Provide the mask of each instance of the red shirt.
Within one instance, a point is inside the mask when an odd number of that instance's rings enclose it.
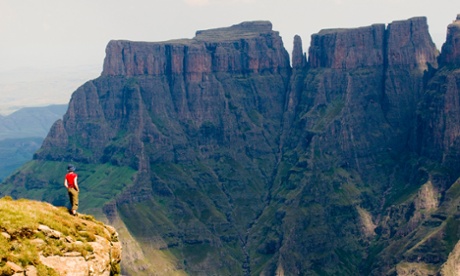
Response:
[[[68,188],[75,188],[75,179],[77,178],[77,174],[73,172],[70,172],[66,174],[65,179],[66,179],[68,184]]]

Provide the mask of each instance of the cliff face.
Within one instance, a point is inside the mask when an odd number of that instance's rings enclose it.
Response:
[[[385,25],[380,24],[368,27],[364,27],[357,29],[335,29],[323,30],[316,34],[312,35],[312,41],[309,50],[309,62],[312,68],[354,69],[360,67],[383,66],[383,49],[385,29]]]
[[[460,33],[460,19],[457,15],[457,20],[449,25],[446,42],[442,45],[442,52],[439,58],[440,67],[428,83],[426,91],[420,112],[421,127],[423,128],[423,150],[425,155],[436,159],[442,162],[448,162],[450,166],[458,167],[455,160],[459,147],[459,143],[458,139],[460,132],[459,125],[460,119],[459,115],[460,109],[460,104],[458,98],[458,93],[460,85],[460,77],[458,67],[459,66],[460,46],[458,41]]]
[[[385,154],[390,149],[396,152],[401,151],[408,147],[414,147],[414,125],[416,120],[416,106],[422,92],[423,74],[428,65],[436,66],[437,51],[428,33],[428,27],[424,18],[415,18],[410,20],[390,23],[385,31],[384,25],[376,25],[356,29],[342,30],[326,30],[312,36],[309,59],[310,68],[303,85],[299,106],[298,122],[311,132],[321,131],[322,145],[329,140],[329,146],[342,153],[344,162],[359,167],[358,158],[381,153]]]
[[[276,126],[282,113],[283,93],[288,81],[289,64],[288,55],[282,45],[281,39],[276,32],[271,31],[271,24],[267,22],[244,23],[228,28],[197,32],[196,38],[186,42],[144,43],[121,41],[113,41],[108,44],[102,77],[84,85],[74,94],[63,122],[58,122],[53,128],[45,144],[47,148],[70,146],[67,141],[69,137],[78,136],[79,143],[93,152],[87,156],[78,153],[76,148],[69,151],[74,159],[97,161],[112,158],[118,147],[107,148],[108,143],[116,138],[119,132],[128,129],[134,129],[134,141],[127,141],[128,145],[123,144],[123,151],[128,147],[139,147],[148,140],[165,159],[175,158],[171,149],[172,143],[188,143],[183,132],[191,132],[202,137],[198,143],[208,143],[208,133],[218,143],[229,143],[242,134],[234,126],[256,128],[258,133],[265,130],[256,125],[258,115],[268,116]],[[247,114],[241,118],[237,113],[250,113],[253,118],[248,118]],[[49,156],[49,158],[69,158],[70,156]],[[138,155],[137,149],[131,148],[132,155]],[[251,93],[239,93],[247,88],[251,89]],[[241,110],[236,106],[234,102],[242,102]],[[271,80],[272,87],[268,87],[266,80]],[[242,28],[248,32],[241,34]],[[174,136],[175,141],[171,141],[171,135]],[[39,156],[51,153],[43,152]]]
[[[272,264],[265,267],[267,275],[273,272],[273,268],[280,267],[293,273],[312,270],[318,273],[339,274],[344,271],[352,274],[369,273],[365,267],[359,268],[361,260],[369,258],[367,250],[376,234],[372,229],[379,229],[379,215],[393,199],[389,196],[394,190],[411,185],[408,176],[414,173],[410,167],[399,168],[395,167],[416,144],[414,125],[416,125],[416,108],[422,92],[424,71],[428,66],[436,66],[437,51],[428,33],[428,27],[424,18],[415,18],[405,21],[392,22],[386,30],[383,24],[355,29],[325,30],[313,35],[309,55],[309,68],[307,72],[295,71],[292,79],[302,78],[291,91],[292,106],[286,111],[294,118],[286,136],[283,158],[279,173],[286,167],[292,168],[284,178],[280,178],[274,185],[272,194],[277,196],[273,207],[283,214],[283,224],[277,221],[264,226],[270,228],[277,244]],[[297,252],[311,262],[300,262],[292,256],[292,252]],[[263,247],[264,241],[261,237],[258,241]],[[294,192],[297,196],[291,199]]]
[[[456,212],[459,144],[457,140],[458,116],[458,69],[456,63],[456,22],[449,26],[449,34],[440,57],[430,37],[426,18],[418,18],[353,29],[329,29],[313,34],[307,62],[300,37],[295,36],[291,67],[281,39],[268,22],[247,22],[229,27],[197,32],[195,38],[154,43],[111,40],[107,47],[102,76],[80,87],[73,95],[66,115],[53,126],[41,149],[30,164],[7,180],[0,191],[17,196],[32,195],[56,203],[64,201],[54,190],[61,181],[50,181],[70,159],[80,167],[82,187],[88,187],[88,197],[81,206],[102,216],[122,229],[129,255],[128,259],[139,261],[123,265],[128,274],[147,275],[162,271],[193,274],[244,275],[302,274],[325,275],[378,275],[428,269],[438,272],[457,242]]]
[[[459,41],[460,35],[460,13],[454,22],[449,25],[448,27],[446,41],[442,47],[442,53],[440,56],[440,64],[445,65],[453,65],[458,67],[460,63],[460,39]]]
[[[85,163],[103,163],[134,168],[138,171],[133,180],[136,184],[120,193],[114,202],[129,229],[138,240],[153,239],[155,248],[174,248],[179,247],[202,248],[204,257],[220,254],[219,265],[205,268],[212,270],[222,266],[222,273],[241,273],[240,263],[244,263],[247,255],[243,249],[247,228],[262,210],[279,152],[278,139],[290,69],[288,55],[277,32],[271,31],[271,23],[256,22],[220,29],[198,32],[194,40],[159,43],[109,42],[104,70],[101,77],[82,86],[74,93],[65,118],[54,125],[41,150],[36,155],[37,160],[73,160]],[[157,210],[144,226],[131,228],[130,224],[146,220],[136,210],[145,208],[149,206]],[[193,261],[194,253],[185,251],[189,271],[201,271],[201,262]],[[222,244],[226,248],[237,246],[235,250],[221,250],[214,245]],[[154,61],[142,63],[149,55],[154,55]],[[164,200],[165,205],[158,205],[159,199]],[[174,214],[167,220],[161,219]]]
[[[272,27],[270,22],[259,21],[261,22],[246,22],[232,27],[201,31],[197,31],[195,39],[170,41],[162,43],[148,43],[124,41],[111,41],[106,48],[106,55],[102,76],[112,76],[121,75],[125,76],[148,75],[186,75],[192,80],[201,81],[201,75],[220,72],[231,73],[261,73],[265,71],[276,72],[290,68],[285,51],[281,51],[283,44],[277,32],[272,31]]]

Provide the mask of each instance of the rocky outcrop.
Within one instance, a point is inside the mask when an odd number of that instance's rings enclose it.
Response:
[[[410,66],[409,69],[418,67],[422,71],[427,68],[427,63],[431,64],[436,61],[437,53],[428,31],[428,27],[426,18],[422,17],[401,21],[396,21],[389,24],[386,30],[384,24],[377,24],[367,27],[363,27],[355,29],[332,29],[322,30],[317,34],[312,35],[311,45],[309,49],[309,61],[312,68],[324,68],[347,69],[366,68],[385,65],[390,66]]]
[[[416,262],[412,263],[405,262],[405,263],[398,264],[396,268],[396,272],[398,276],[403,276],[416,275],[423,276],[436,275],[436,270],[435,270],[430,266],[426,264]],[[448,274],[451,275],[457,275],[455,274]]]
[[[113,268],[121,262],[121,244],[117,239],[113,240],[109,240],[97,235],[95,237],[95,241],[87,243],[92,248],[91,253],[82,254],[81,252],[67,252],[62,255],[54,255],[48,256],[40,255],[40,262],[46,266],[52,268],[60,275],[84,276],[89,275],[101,275],[108,276],[116,274],[118,272]],[[71,247],[77,248],[83,244],[83,242],[75,241],[68,237],[62,237],[63,242],[69,243]],[[55,233],[49,233],[45,236],[56,239],[61,239],[62,233],[52,231]],[[114,229],[111,229],[112,233],[116,233]],[[106,233],[111,236],[110,232]],[[40,243],[37,239],[35,242]]]
[[[415,69],[422,72],[428,69],[428,65],[436,67],[436,60],[438,53],[428,31],[427,19],[424,17],[416,17],[408,20],[400,21],[395,21],[388,25],[387,33],[387,51],[386,58],[389,67],[405,66],[409,69]]]
[[[441,54],[439,58],[440,65],[445,66],[449,65],[454,66],[460,66],[460,13],[454,22],[448,26],[447,33],[446,42],[443,44]]]
[[[80,275],[85,276],[90,275],[111,276],[120,274],[121,250],[121,243],[118,238],[118,234],[114,228],[96,221],[92,217],[80,214],[77,218],[70,215],[65,208],[59,208],[40,202],[20,200],[22,201],[14,201],[9,198],[1,198],[0,203],[0,213],[4,219],[0,225],[2,240],[0,247],[2,254],[2,262],[0,269],[4,275],[46,275],[75,276]],[[47,224],[40,224],[35,228],[38,222]],[[13,223],[10,218],[16,219]]]
[[[332,29],[322,30],[317,34],[312,35],[311,41],[311,45],[309,49],[309,63],[312,68],[324,68],[345,69],[367,68],[375,66],[382,66],[384,61],[384,51],[385,24],[378,24],[372,26],[355,29]]]
[[[292,55],[292,65],[293,69],[304,69],[307,64],[306,55],[303,50],[302,41],[301,37],[297,35],[294,37],[294,41]]]
[[[460,243],[457,243],[455,247],[452,252],[451,251],[447,260],[443,265],[441,271],[441,275],[443,276],[458,275],[460,274]]]
[[[107,47],[102,76],[112,76],[121,75],[125,76],[148,75],[183,75],[201,82],[201,75],[220,72],[246,73],[261,73],[265,71],[277,72],[288,69],[287,54],[283,47],[282,41],[277,32],[272,31],[271,22],[260,21],[262,22],[246,22],[226,28],[198,31],[194,39],[177,40],[159,43],[153,43],[122,41],[111,41]]]

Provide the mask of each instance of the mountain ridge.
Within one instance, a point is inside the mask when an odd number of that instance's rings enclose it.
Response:
[[[440,56],[429,34],[426,17],[415,18],[360,28],[322,31],[313,35],[308,57],[303,52],[300,37],[295,37],[292,66],[279,34],[266,22],[247,23],[210,30],[205,40],[197,39],[207,31],[197,32],[196,38],[186,42],[140,43],[125,41],[112,41],[108,43],[102,76],[86,83],[74,92],[65,117],[54,124],[42,147],[28,165],[5,181],[0,190],[4,194],[38,197],[55,203],[62,202],[62,197],[53,191],[58,183],[54,181],[69,160],[78,164],[82,177],[82,192],[92,198],[91,203],[82,199],[82,208],[91,209],[108,220],[120,223],[138,243],[144,258],[139,264],[122,265],[128,274],[155,273],[161,265],[181,273],[198,275],[206,273],[244,275],[304,274],[319,275],[382,275],[419,269],[441,274],[459,238],[455,207],[458,187],[458,136],[456,119],[460,113],[456,103],[458,72],[455,61],[457,28],[449,26],[449,34]],[[236,35],[214,40],[215,36],[236,29]],[[162,264],[147,264],[161,255]],[[240,32],[249,27],[248,34]]]
[[[52,105],[43,107],[30,107],[21,109],[7,116],[0,116],[0,181],[9,175],[26,162],[31,160],[34,154],[40,147],[50,128],[54,122],[62,117],[66,110],[67,105]]]

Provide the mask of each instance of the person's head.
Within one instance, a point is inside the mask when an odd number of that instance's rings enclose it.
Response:
[[[71,164],[69,164],[67,168],[68,171],[70,172],[74,172],[75,171],[75,167]]]

